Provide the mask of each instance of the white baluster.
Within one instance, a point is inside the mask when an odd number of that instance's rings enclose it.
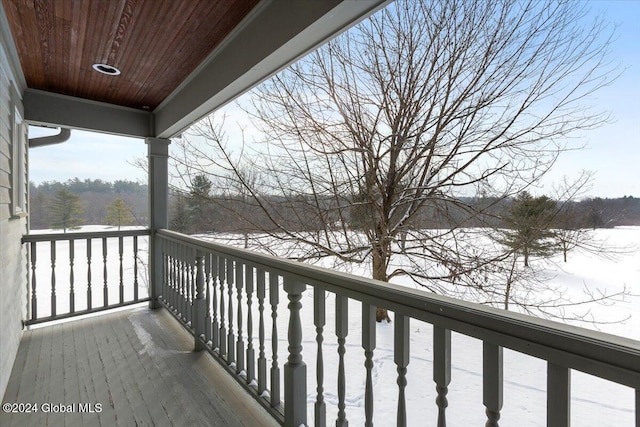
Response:
[[[246,366],[246,380],[249,385],[255,378],[255,351],[253,345],[253,341],[252,337],[253,333],[253,326],[252,303],[254,288],[254,270],[253,266],[247,265],[245,267],[245,289],[247,297],[247,335]]]
[[[139,294],[138,271],[138,236],[133,236],[133,270],[134,278],[133,282],[134,296],[134,301],[139,301]],[[166,280],[166,276],[167,275],[163,274],[163,282]],[[164,262],[163,267],[164,269]],[[164,289],[163,292],[164,294]]]
[[[265,273],[264,269],[258,268],[257,271],[257,293],[259,317],[259,345],[258,368],[258,394],[261,395],[267,388],[267,362],[265,352],[265,332],[264,309],[264,302],[266,294],[265,277]]]
[[[69,242],[69,252],[70,272],[70,276],[69,278],[70,282],[69,303],[70,309],[70,313],[75,313],[75,300],[74,277],[74,251],[75,247],[73,238]]]
[[[37,253],[36,242],[31,242],[30,245],[31,271],[31,319],[33,320],[37,319],[37,292],[36,271]]]
[[[91,282],[92,278],[91,266],[92,256],[92,241],[89,237],[86,241],[87,270],[87,309],[90,310],[92,309],[92,286]]]
[[[345,410],[345,393],[346,385],[345,364],[344,357],[346,350],[345,344],[348,333],[348,298],[340,295],[336,295],[336,305],[335,309],[336,321],[336,335],[338,339],[338,352],[339,356],[338,377],[338,416],[336,422],[336,427],[348,427],[348,422]]]
[[[561,366],[548,362],[547,365],[547,426],[561,427],[570,425],[570,372],[569,368]]]
[[[212,310],[211,287],[211,254],[207,253],[204,258],[205,292],[205,304],[206,308],[205,325],[205,342],[212,341]]]
[[[108,290],[107,269],[107,258],[108,254],[107,249],[107,239],[102,237],[102,244],[103,266],[103,306],[106,307],[108,306]]]
[[[407,425],[407,417],[405,391],[407,383],[406,373],[410,358],[409,323],[409,317],[396,313],[394,320],[394,361],[397,367],[398,376],[397,380],[398,390],[397,426],[403,427]]]
[[[376,320],[375,322],[376,307],[363,302],[362,305],[362,346],[364,350],[365,360],[364,364],[366,371],[365,394],[365,426],[369,427],[373,427],[373,383],[372,379],[373,359],[374,350],[376,346]]]
[[[269,298],[272,310],[272,334],[271,338],[272,348],[272,355],[271,378],[270,402],[273,407],[280,405],[280,372],[278,362],[278,342],[277,319],[277,308],[279,300],[279,291],[278,276],[270,272],[269,277]]]
[[[499,427],[498,421],[500,418],[500,412],[503,402],[503,348],[490,343],[483,342],[483,403],[486,408],[486,412],[487,418],[486,427]]]
[[[56,301],[56,278],[55,274],[56,260],[56,242],[51,240],[50,247],[51,271],[51,316],[56,316],[56,310],[57,306]]]
[[[323,387],[324,373],[324,367],[322,347],[323,339],[323,330],[326,322],[325,297],[325,290],[315,286],[314,291],[314,322],[316,329],[317,355],[316,362],[316,372],[317,392],[316,401],[314,406],[315,420],[315,425],[319,427],[326,425],[326,405],[324,399]]]
[[[195,351],[203,350],[205,348],[201,340],[204,340],[205,336],[205,325],[206,307],[204,283],[204,256],[200,251],[196,256],[196,262],[195,266],[196,270],[196,276],[195,280],[196,284],[195,289],[195,297],[193,303],[193,310],[192,325],[194,329],[195,341]]]
[[[220,355],[226,357],[227,350],[226,349],[226,335],[225,312],[224,287],[226,280],[226,264],[227,260],[223,257],[219,257],[219,271],[220,293],[220,320],[219,349]]]
[[[244,283],[244,265],[238,261],[236,261],[236,270],[235,268],[236,279],[237,315],[237,329],[236,352],[236,373],[240,373],[244,370],[245,354],[243,334],[243,323],[242,298]]]
[[[123,257],[123,236],[120,236],[118,240],[119,240],[119,303],[122,304],[124,303],[124,280]]]
[[[451,331],[438,326],[433,326],[433,346],[434,350],[433,369],[433,378],[436,385],[436,391],[437,393],[436,402],[438,409],[438,416],[437,427],[446,427],[446,409],[448,405],[448,401],[446,397],[448,390],[448,386],[451,379]]]
[[[212,305],[213,309],[212,316],[212,338],[213,348],[219,348],[220,344],[220,326],[218,320],[218,312],[219,312],[217,287],[218,283],[222,284],[222,280],[219,278],[220,270],[218,266],[219,260],[218,256],[212,254],[212,265],[211,263],[212,271]]]
[[[226,279],[227,277],[228,293],[228,310],[227,314],[228,320],[227,345],[227,362],[230,364],[235,362],[235,339],[233,319],[233,300],[232,293],[234,282],[234,263],[236,268],[238,268],[238,263],[228,258],[226,265],[227,269]]]
[[[307,421],[306,412],[306,365],[303,360],[302,355],[302,329],[300,315],[302,292],[307,288],[305,284],[295,279],[285,276],[284,287],[289,300],[288,308],[289,312],[288,339],[288,350],[289,354],[287,362],[284,367],[285,407],[285,425],[290,426],[295,426],[306,425]]]

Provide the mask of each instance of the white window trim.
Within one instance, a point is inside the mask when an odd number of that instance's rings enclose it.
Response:
[[[12,135],[12,187],[11,202],[12,204],[11,213],[13,217],[22,217],[27,216],[26,178],[26,127],[19,111],[15,106],[14,111]]]

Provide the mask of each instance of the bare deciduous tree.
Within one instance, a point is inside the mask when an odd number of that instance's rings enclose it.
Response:
[[[569,251],[577,250],[604,258],[614,260],[622,255],[632,253],[634,246],[617,246],[596,237],[595,231],[592,227],[592,218],[593,212],[578,204],[578,199],[583,196],[590,189],[594,176],[594,172],[582,171],[576,180],[570,181],[565,177],[562,182],[554,190],[554,198],[559,202],[553,223],[553,234],[558,246],[558,250],[563,253],[563,261],[567,263]]]
[[[424,1],[398,1],[262,84],[251,95],[251,105],[246,110],[263,137],[234,154],[225,144],[215,119],[210,117],[197,124],[182,141],[189,146],[182,158],[184,168],[229,177],[245,190],[261,213],[261,231],[290,244],[290,256],[300,259],[334,258],[336,262],[365,263],[374,279],[386,281],[405,275],[434,292],[460,296],[469,289],[492,296],[496,288],[480,286],[470,276],[494,261],[507,259],[511,254],[487,250],[467,242],[469,226],[481,226],[491,211],[490,206],[474,203],[467,196],[483,193],[496,203],[530,187],[544,175],[567,147],[567,136],[602,125],[607,115],[587,108],[590,96],[617,76],[607,57],[611,34],[603,21],[585,22],[585,4],[568,1]],[[248,181],[242,172],[248,167],[262,177],[259,183]]]

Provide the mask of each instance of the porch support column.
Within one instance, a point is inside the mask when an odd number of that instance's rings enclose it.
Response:
[[[148,174],[149,196],[149,227],[150,231],[149,248],[149,284],[150,308],[155,309],[161,307],[158,298],[161,294],[163,277],[162,276],[162,256],[160,246],[156,241],[156,230],[168,227],[168,147],[170,143],[169,139],[147,137],[145,141],[148,147]]]

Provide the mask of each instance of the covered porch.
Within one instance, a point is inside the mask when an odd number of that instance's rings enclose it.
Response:
[[[164,64],[183,63],[180,57],[157,56],[137,77],[116,90],[104,77],[82,80],[80,72],[54,74],[66,87],[57,89],[32,78],[55,61],[19,57],[10,29],[51,23],[41,8],[34,11],[34,21],[22,25],[13,2],[3,1],[1,61],[10,78],[9,110],[22,111],[25,123],[87,130],[144,138],[149,152],[150,223],[143,231],[36,236],[28,234],[28,208],[2,220],[3,256],[19,261],[2,270],[2,310],[8,312],[2,337],[3,379],[10,372],[3,399],[2,425],[82,425],[98,421],[100,425],[328,425],[345,426],[354,418],[353,405],[364,425],[413,425],[427,418],[412,418],[414,405],[424,409],[429,422],[443,427],[453,411],[462,412],[467,408],[449,407],[448,389],[459,380],[452,368],[452,333],[476,339],[481,351],[471,356],[479,365],[479,398],[474,402],[487,426],[498,426],[505,398],[504,349],[539,359],[544,364],[543,409],[536,414],[541,425],[568,426],[571,422],[571,371],[578,371],[622,385],[634,406],[633,423],[640,426],[640,342],[508,312],[205,241],[168,230],[168,147],[172,138],[207,113],[220,107],[310,50],[385,5],[385,1],[278,2],[264,0],[240,14],[220,13],[230,25],[215,46],[201,49],[194,66],[172,81],[147,81],[149,67],[161,78]],[[122,51],[132,14],[130,2],[121,2],[118,11],[111,9],[115,32],[102,57],[125,64],[143,54],[145,46],[141,41]],[[387,307],[393,315],[382,340],[374,308]],[[75,64],[81,52],[64,49],[65,53],[45,51],[43,59],[66,55],[59,63]],[[393,369],[384,382],[377,374],[377,354],[383,353]],[[80,320],[71,318],[147,302],[148,306]],[[376,418],[375,405],[392,400],[394,419]],[[428,367],[429,376],[413,376],[410,363],[416,354]],[[146,1],[138,29],[155,17],[154,1]],[[139,41],[175,33],[157,25]],[[347,391],[352,386],[361,388],[362,399],[352,405]],[[24,179],[11,181],[18,194],[26,195]],[[183,6],[174,13],[186,19],[197,12]],[[69,322],[33,329],[23,327],[65,319]],[[139,236],[148,239],[143,257],[136,243]],[[32,50],[52,44],[29,38]],[[423,393],[416,402],[410,392],[415,383]],[[38,404],[38,413],[14,414],[27,410],[29,404]],[[37,245],[48,247],[47,256],[38,256]],[[90,79],[95,85],[84,92],[78,89]],[[181,32],[184,50],[193,42]],[[64,22],[55,27],[59,32],[70,26]],[[357,353],[355,366],[347,357]],[[143,94],[131,99],[121,94]],[[44,268],[45,280],[36,277]],[[324,363],[331,355],[337,363]]]

